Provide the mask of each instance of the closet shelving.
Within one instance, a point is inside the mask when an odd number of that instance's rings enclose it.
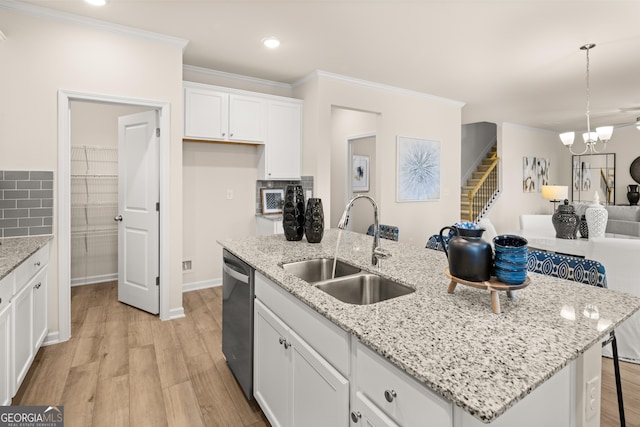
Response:
[[[118,224],[113,220],[118,211],[118,152],[116,147],[84,146],[73,146],[71,150],[71,209],[72,277],[77,282],[92,282],[91,277],[101,277],[117,273],[117,242]]]

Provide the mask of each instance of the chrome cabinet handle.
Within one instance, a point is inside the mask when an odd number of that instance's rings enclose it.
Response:
[[[223,137],[227,134],[224,132],[220,135]]]
[[[41,263],[40,261],[36,261],[34,264],[34,266],[38,267],[42,264]]]
[[[232,133],[230,133],[230,137],[233,137],[234,134]]]
[[[388,402],[392,402],[397,395],[395,390],[385,390],[384,396],[385,394],[385,398]]]
[[[351,418],[353,422],[353,423],[357,423],[362,417],[361,413],[357,411],[352,411],[351,414]]]
[[[41,286],[41,282],[37,283],[34,287],[34,289],[39,289]]]
[[[122,215],[116,215],[118,216],[114,217],[114,221],[118,221],[116,222],[120,221],[120,223],[123,219]]]
[[[291,346],[291,344],[285,340],[284,343],[284,348],[287,349]]]

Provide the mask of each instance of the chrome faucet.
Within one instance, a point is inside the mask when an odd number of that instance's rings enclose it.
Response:
[[[362,198],[368,199],[372,204],[374,211],[374,228],[372,252],[372,256],[371,261],[373,266],[379,266],[379,259],[387,258],[391,256],[389,252],[381,248],[380,243],[379,218],[379,213],[377,205],[374,199],[366,195],[356,195],[349,202],[348,201],[337,227],[343,230],[346,229],[348,222],[351,208],[356,200]]]

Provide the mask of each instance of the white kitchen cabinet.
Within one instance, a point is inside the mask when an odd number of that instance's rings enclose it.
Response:
[[[349,382],[287,325],[256,298],[255,307],[254,391],[254,395],[272,425],[277,426],[347,426],[349,422]]]
[[[357,340],[356,347],[355,365],[356,377],[354,386],[357,392],[361,392],[387,416],[400,425],[410,426],[414,425],[442,427],[453,425],[453,406],[451,402],[446,400],[425,387]]]
[[[360,392],[357,392],[352,406],[351,417],[351,426],[354,427],[362,426],[367,427],[398,427],[398,425],[389,418]]]
[[[0,313],[0,342],[6,339],[5,332],[9,331],[8,344],[2,346],[0,357],[0,369],[2,369],[5,353],[9,353],[9,368],[6,383],[8,387],[9,398],[6,402],[4,398],[5,389],[0,390],[0,401],[4,405],[11,403],[11,398],[16,394],[48,332],[47,320],[47,287],[49,252],[48,243],[18,266],[12,274],[4,278],[0,285]],[[5,311],[5,287],[8,282],[12,288],[11,299]],[[0,371],[0,379],[5,374]]]
[[[33,354],[35,355],[44,341],[48,332],[48,306],[47,302],[48,284],[48,269],[44,268],[38,274],[31,283],[31,287],[33,294]]]
[[[12,397],[11,388],[11,343],[11,309],[9,303],[5,304],[3,300],[0,304],[0,405],[5,406],[10,405]]]
[[[256,216],[256,235],[263,235],[284,234],[283,226],[282,221],[282,217],[278,215],[278,219],[272,218],[268,218],[261,216]]]
[[[299,180],[301,173],[301,153],[302,105],[300,101],[293,101],[286,102],[269,100],[267,107],[267,142],[264,147],[259,147],[259,154],[260,158],[258,172],[259,179],[267,180],[274,179],[286,179]]]
[[[11,305],[12,315],[11,324],[12,322],[12,378],[11,382],[12,392],[12,396],[14,396],[26,375],[34,357],[33,338],[33,289],[26,284],[12,299]]]
[[[264,99],[221,91],[204,87],[185,87],[184,91],[185,113],[185,124],[184,137],[194,139],[230,141],[237,142],[264,142],[265,138],[266,103]]]

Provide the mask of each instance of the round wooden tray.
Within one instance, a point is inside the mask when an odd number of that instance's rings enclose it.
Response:
[[[490,290],[492,306],[492,312],[498,314],[501,312],[499,299],[498,295],[498,291],[506,291],[509,298],[513,298],[512,291],[522,289],[526,287],[531,283],[531,278],[527,276],[524,283],[517,285],[510,285],[497,280],[497,278],[493,277],[488,281],[476,282],[464,280],[451,275],[449,268],[445,268],[445,273],[451,280],[448,289],[448,293],[452,293],[458,283],[480,289]]]

